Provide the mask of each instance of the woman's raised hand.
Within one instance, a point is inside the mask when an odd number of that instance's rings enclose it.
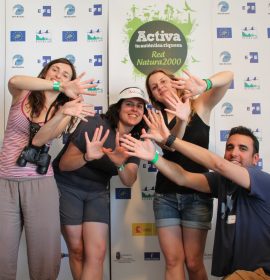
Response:
[[[100,159],[104,154],[103,150],[102,149],[104,144],[108,137],[109,133],[109,129],[108,128],[103,137],[101,137],[102,135],[103,130],[103,126],[101,126],[96,128],[93,136],[91,142],[90,140],[87,132],[85,132],[86,147],[86,151],[85,158],[89,161],[97,159]]]
[[[144,115],[143,117],[146,123],[149,128],[149,130],[146,134],[146,132],[144,129],[141,138],[147,139],[145,138],[151,139],[158,143],[159,144],[164,144],[170,134],[170,132],[166,126],[162,115],[160,111],[156,112],[152,111],[153,110],[148,109],[148,118]]]
[[[86,117],[95,115],[95,111],[93,110],[93,106],[92,104],[88,104],[83,102],[84,101],[82,96],[80,96],[75,99],[65,103],[62,107],[58,112],[62,112],[65,115],[74,116],[72,117],[77,117],[82,120],[87,122],[87,121]]]
[[[81,79],[85,74],[85,72],[83,72],[75,79],[70,81],[61,83],[61,89],[62,87],[65,94],[65,95],[73,99],[75,99],[80,95],[89,95],[93,96],[97,94],[96,93],[95,91],[91,91],[90,89],[96,88],[97,84],[93,84],[94,79],[90,79],[83,81],[81,81]]]
[[[173,87],[177,89],[181,89],[185,91],[184,99],[189,98],[196,95],[200,94],[204,92],[206,88],[206,84],[205,81],[193,75],[188,71],[187,70],[183,70],[183,71],[187,76],[187,78],[183,77],[178,77],[177,80],[172,80],[171,82]]]
[[[130,135],[125,134],[120,138],[121,144],[121,146],[128,150],[125,152],[131,156],[134,156],[142,159],[150,161],[154,158],[155,154],[155,147],[153,143],[150,139],[145,139],[144,141],[136,139]],[[145,133],[145,131],[143,128],[143,132]]]

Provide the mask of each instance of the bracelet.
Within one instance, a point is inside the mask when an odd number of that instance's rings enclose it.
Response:
[[[84,161],[87,163],[90,161],[86,159],[86,153],[84,153],[83,156]]]
[[[211,89],[212,87],[212,81],[209,79],[203,79],[206,83],[207,86],[206,87],[205,91],[207,91]]]
[[[176,139],[176,136],[175,136],[171,134],[170,134],[167,139],[165,145],[167,148],[170,148],[173,143]]]
[[[156,164],[157,160],[158,162],[159,156],[159,152],[156,150],[154,158],[150,161],[152,164]]]
[[[59,93],[60,89],[60,82],[54,82],[53,85],[53,89],[54,91],[58,91]]]
[[[117,170],[120,172],[124,170],[125,166],[123,163],[122,165],[118,166],[117,165]]]

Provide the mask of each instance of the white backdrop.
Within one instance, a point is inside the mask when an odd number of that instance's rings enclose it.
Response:
[[[3,138],[3,131],[11,99],[6,87],[8,79],[15,74],[37,75],[45,61],[62,56],[67,56],[74,60],[78,73],[86,71],[86,77],[91,77],[100,82],[97,96],[89,98],[89,102],[94,103],[98,112],[106,111],[109,97],[113,103],[116,92],[127,86],[140,86],[144,88],[144,76],[138,74],[131,63],[128,51],[128,45],[133,26],[155,19],[178,22],[192,20],[192,31],[188,36],[188,51],[186,65],[191,72],[204,78],[215,72],[227,69],[234,71],[235,77],[233,85],[212,115],[210,149],[222,155],[228,130],[235,125],[246,125],[255,131],[260,141],[260,167],[269,172],[270,151],[268,145],[270,136],[267,128],[269,117],[269,86],[268,79],[270,55],[270,26],[269,22],[270,8],[270,0],[244,1],[187,0],[149,1],[130,0],[90,1],[74,0],[67,3],[63,1],[45,4],[41,1],[9,1],[0,0],[0,37],[4,43],[0,44],[0,54],[1,58],[0,75],[1,79],[0,88],[0,143]],[[111,194],[111,250],[108,252],[104,279],[110,280],[109,258],[111,255],[111,280],[126,280],[163,279],[164,261],[158,245],[154,224],[152,205],[152,197],[154,190],[155,169],[149,164],[142,161],[138,178],[132,189],[124,188],[117,178],[113,178]],[[17,280],[28,280],[25,244],[23,239],[20,249],[18,275]],[[205,254],[205,261],[208,272],[210,271],[211,255],[214,230],[209,232]],[[68,265],[68,258],[63,258],[59,280],[72,280]],[[62,144],[57,142],[54,147],[55,153]],[[67,252],[63,241],[62,252]]]

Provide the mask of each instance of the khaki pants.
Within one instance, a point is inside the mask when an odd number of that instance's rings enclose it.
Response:
[[[267,276],[262,268],[260,268],[254,271],[250,271],[240,270],[235,271],[233,274],[229,275],[222,279],[227,280],[270,280],[270,276]]]
[[[53,177],[34,178],[13,180],[0,179],[0,280],[15,280],[16,276],[18,252],[21,234],[24,226],[25,231],[27,250],[29,269],[29,273],[31,280],[55,280],[59,272],[61,256],[61,242],[59,212],[59,198],[57,186]]]

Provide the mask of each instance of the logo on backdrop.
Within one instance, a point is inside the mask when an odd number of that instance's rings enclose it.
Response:
[[[228,2],[226,1],[220,1],[218,4],[218,14],[229,14],[229,7],[230,9]]]
[[[99,93],[103,93],[104,91],[104,89],[102,87],[102,81],[100,79],[96,79],[98,80],[95,80],[90,83],[98,85],[94,88],[91,88],[87,90],[90,91],[94,92],[98,94]]]
[[[93,65],[95,67],[99,67],[103,65],[102,60],[102,55],[94,55],[92,59],[91,57],[89,60],[89,63]]]
[[[71,54],[69,54],[64,57],[69,60],[72,64],[75,64],[76,60],[75,56]]]
[[[224,51],[220,53],[219,58],[220,56],[220,60],[219,64],[222,65],[229,65],[233,64],[231,62],[231,53],[227,51]]]
[[[247,2],[247,5],[246,6],[242,6],[242,10],[246,11],[248,14],[255,14],[256,12],[256,3],[254,2]]]
[[[221,116],[233,116],[232,111],[233,113],[233,105],[231,103],[227,102],[226,102],[222,104],[222,112]]]
[[[93,7],[89,8],[89,13],[91,13],[95,16],[99,16],[102,15],[102,4],[94,4]]]
[[[269,39],[270,37],[270,28],[268,26],[267,31],[267,35]]]
[[[24,8],[21,4],[18,4],[14,5],[12,10],[13,12],[13,16],[11,17],[19,17],[17,18],[21,17],[19,18],[23,17],[24,12]]]
[[[260,89],[260,87],[259,78],[255,76],[256,77],[249,76],[245,78],[244,83],[244,89],[249,90],[253,90],[258,89],[256,90]]]
[[[64,8],[64,15],[65,13],[64,17],[68,18],[75,17],[75,10],[76,12],[75,6],[71,4],[67,4]]]
[[[230,27],[220,27],[222,28],[217,28],[217,38],[232,38],[232,28]]]
[[[50,43],[52,41],[51,32],[48,30],[40,30],[36,31],[35,38],[36,36],[36,42],[39,43]]]
[[[245,55],[245,60],[247,60],[251,63],[259,63],[259,61],[258,52],[249,52],[249,54],[247,55]]]
[[[228,138],[228,136],[230,132],[230,130],[220,130],[220,141],[222,142],[226,142]]]
[[[154,164],[152,164],[149,160],[146,165],[146,163],[144,163],[143,162],[142,167],[147,169],[148,173],[158,172],[157,171],[157,169]]]
[[[76,42],[77,40],[77,31],[62,31],[62,41],[65,42]]]
[[[42,58],[37,60],[37,63],[42,65],[42,67],[43,67],[49,63],[52,59],[52,57],[50,56],[42,56]]]
[[[115,199],[131,199],[131,188],[115,188]]]
[[[142,73],[146,74],[157,68],[162,68],[170,71],[174,73],[178,71],[185,62],[187,55],[187,42],[181,30],[171,23],[164,21],[150,21],[140,26],[133,34],[129,43],[129,56],[134,66]]]
[[[98,106],[94,106],[94,111],[95,109],[96,114],[102,114],[103,112],[103,106],[99,105]]]
[[[23,63],[24,63],[24,59],[22,55],[18,54],[17,54],[13,56],[12,61],[12,68],[24,68]]]
[[[127,253],[123,253],[119,251],[118,250],[115,254],[115,257],[114,262],[121,263],[131,263],[135,262],[135,260],[133,256],[131,255],[133,254]]]
[[[103,40],[102,33],[100,28],[96,28],[94,29],[90,29],[87,33],[87,41],[90,42],[102,42]]]
[[[43,17],[51,17],[51,6],[49,6],[45,5],[44,7],[43,5],[41,9],[38,9],[38,13],[42,14]]]
[[[10,34],[10,41],[13,42],[25,42],[26,40],[26,32],[24,31],[11,31]]]
[[[147,261],[160,261],[160,252],[144,252],[144,260]]]
[[[255,102],[251,104],[252,105],[247,107],[247,111],[251,112],[253,116],[254,115],[260,115],[261,113],[261,104],[259,103],[255,103]]]
[[[121,63],[126,64],[132,64],[133,68],[133,75],[141,77],[144,76],[154,69],[159,68],[163,68],[175,73],[180,72],[180,68],[186,68],[188,63],[199,63],[198,59],[187,52],[188,45],[192,45],[193,41],[190,37],[197,25],[193,15],[197,12],[191,8],[186,1],[180,9],[168,4],[165,5],[163,11],[159,9],[156,5],[149,5],[143,8],[134,4],[130,8],[130,10],[127,15],[127,21],[125,25],[123,41],[128,43],[127,48],[128,52],[124,51]]]
[[[152,186],[150,187],[147,186],[143,188],[141,192],[142,192],[142,200],[153,200],[154,195],[155,191],[155,186]]]
[[[241,32],[242,34],[242,38],[245,39],[257,39],[257,32],[255,27],[253,26],[249,27],[244,27]]]
[[[155,223],[132,223],[132,235],[135,236],[153,236],[157,235],[157,231],[155,225]]]

